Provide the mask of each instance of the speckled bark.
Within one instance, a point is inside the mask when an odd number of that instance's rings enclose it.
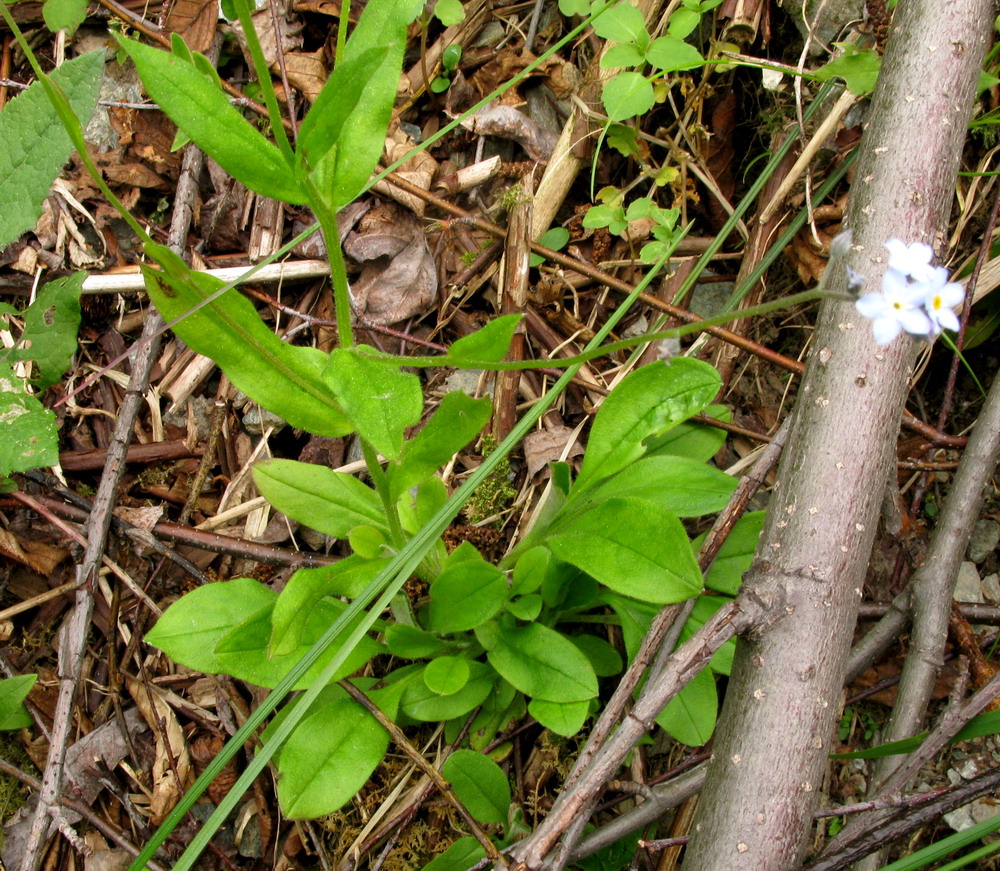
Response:
[[[683,867],[689,871],[779,871],[796,867],[810,838],[811,822],[838,711],[842,678],[885,482],[890,471],[915,343],[903,337],[884,349],[874,346],[870,326],[847,301],[824,304],[768,519],[746,587],[781,602],[786,614],[759,638],[741,641],[714,747],[714,753]],[[946,228],[960,153],[993,15],[991,0],[909,0],[900,4],[864,137],[847,220],[854,233],[854,246],[846,261],[877,290],[885,267],[883,243],[891,237],[937,244]],[[845,290],[846,271],[830,281],[831,290]]]

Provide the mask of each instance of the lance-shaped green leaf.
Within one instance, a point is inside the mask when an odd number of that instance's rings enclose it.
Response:
[[[318,465],[289,460],[273,459],[256,464],[253,470],[254,481],[263,496],[278,510],[302,524],[336,538],[347,538],[350,531],[359,525],[373,525],[381,529],[387,528],[381,504],[375,491],[353,476]]]
[[[401,709],[408,717],[423,722],[433,722],[452,719],[467,714],[481,704],[492,693],[497,674],[486,664],[470,660],[468,680],[461,689],[456,692],[446,695],[439,694],[429,688],[423,678],[425,666],[421,666],[406,677],[406,685],[401,702]]]
[[[702,577],[683,527],[678,519],[652,503],[637,498],[612,498],[564,524],[557,524],[549,534],[548,545],[556,556],[580,569],[615,591],[644,601],[664,604],[683,601],[699,593],[702,588]]]
[[[196,670],[208,673],[220,673],[225,670],[215,655],[216,645],[225,634],[262,610],[273,605],[276,594],[252,578],[239,578],[231,581],[213,583],[195,589],[169,606],[146,637],[147,641],[166,653],[175,661]]]
[[[636,497],[657,505],[662,509],[680,517],[695,517],[722,510],[738,483],[735,478],[705,463],[674,456],[644,457],[592,488],[585,491],[584,497],[575,501],[571,499],[564,512],[583,512],[595,503],[614,497]]]
[[[222,168],[249,188],[263,195],[294,204],[304,204],[306,198],[296,179],[292,168],[275,145],[267,140],[230,103],[215,81],[187,60],[174,54],[151,48],[133,40],[119,38],[119,43],[135,64],[147,92],[187,136],[215,160]]]
[[[364,356],[364,352],[374,350],[362,345],[357,348],[338,348],[332,352],[323,374],[325,379],[361,436],[386,458],[399,459],[403,446],[403,437],[406,427],[417,423],[421,416],[423,399],[419,379],[413,374],[403,373],[397,365],[380,361]]]
[[[263,687],[274,688],[348,606],[341,602],[327,599],[315,604],[309,613],[301,632],[298,646],[287,655],[273,655],[270,646],[272,627],[271,619],[277,594],[272,593],[272,603],[223,635],[216,645],[215,655],[222,672]],[[334,675],[334,680],[344,677],[363,667],[374,655],[383,651],[385,647],[364,635]],[[338,652],[343,641],[360,622],[360,617],[347,625],[340,635],[340,643],[335,641],[295,685],[296,689],[305,689],[320,675],[327,664]]]
[[[644,439],[660,434],[704,408],[719,390],[722,381],[715,369],[706,363],[690,358],[678,358],[668,363],[658,362],[640,368],[625,378],[604,401],[593,423],[580,473],[575,485],[576,490],[620,471],[645,453]]]
[[[394,501],[405,491],[430,479],[436,471],[447,463],[452,456],[468,444],[485,426],[491,413],[491,402],[487,399],[474,399],[462,392],[456,391],[446,395],[433,415],[421,431],[404,445],[399,462],[389,467],[390,498]]]
[[[275,656],[283,656],[294,652],[300,645],[303,634],[307,628],[312,611],[321,600],[328,596],[341,596],[352,598],[360,594],[364,589],[386,565],[387,559],[364,559],[355,554],[329,566],[300,569],[293,574],[277,598],[271,617],[272,632],[270,643],[270,653]]]
[[[278,782],[278,798],[285,816],[291,819],[313,819],[333,813],[350,800],[361,788],[384,756],[388,746],[388,734],[367,711],[351,699],[339,699],[325,705],[307,716],[294,730],[282,748],[277,763],[280,774]]]
[[[36,224],[53,181],[74,150],[71,141],[41,85],[36,82],[15,98],[0,113],[0,248],[4,247]],[[65,63],[50,74],[50,79],[62,89],[74,112],[85,126],[97,102],[104,65],[104,50],[86,54]]]
[[[339,436],[349,433],[353,428],[322,379],[322,371],[328,359],[327,355],[317,349],[291,346],[283,342],[267,328],[250,302],[233,289],[186,317],[174,326],[174,332],[192,349],[215,360],[235,386],[256,402],[292,425],[318,435]],[[167,322],[186,314],[224,285],[215,277],[190,270],[167,247],[147,246],[149,254],[165,268],[165,273],[143,268],[147,291],[161,314]]]
[[[309,163],[313,182],[333,209],[340,209],[354,199],[366,185],[380,157],[396,94],[406,41],[407,27],[419,10],[411,0],[369,0],[337,63],[333,75],[303,123],[304,144],[300,144]],[[330,111],[347,112],[343,118],[323,118]]]
[[[522,626],[500,627],[495,644],[488,650],[488,659],[499,674],[517,689],[529,696],[555,702],[575,702],[593,698],[597,693],[597,679],[592,667],[584,654],[560,633],[538,622]]]
[[[447,364],[460,367],[488,363],[494,363],[502,361],[508,352],[512,338],[522,316],[518,314],[503,315],[491,321],[479,330],[454,342],[450,347],[446,356]]]

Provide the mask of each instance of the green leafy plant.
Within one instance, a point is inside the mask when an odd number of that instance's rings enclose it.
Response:
[[[77,347],[77,332],[80,321],[80,298],[85,273],[79,272],[72,276],[50,282],[43,286],[36,299],[23,313],[8,304],[0,303],[0,324],[6,322],[9,331],[15,318],[21,325],[20,336],[10,346],[0,348],[0,420],[4,420],[4,438],[0,440],[0,480],[12,473],[58,464],[58,436],[55,414],[44,407],[33,391],[41,391],[57,383],[69,365]],[[34,376],[27,376],[33,363]]]
[[[630,222],[648,218],[652,223],[651,232],[654,240],[644,245],[640,252],[642,262],[649,264],[659,261],[675,242],[677,237],[677,221],[680,215],[679,209],[663,209],[650,197],[638,198],[625,207],[623,203],[623,193],[614,188],[606,188],[597,195],[606,202],[591,207],[583,218],[583,226],[590,228],[608,228],[613,235],[626,236]]]
[[[451,76],[457,68],[462,55],[462,49],[460,45],[453,44],[446,47],[442,54],[441,61],[442,73],[432,80],[430,90],[435,93],[442,93],[450,87],[451,81]]]
[[[595,33],[612,44],[601,59],[601,66],[606,69],[629,67],[640,69],[650,66],[654,72],[648,75],[632,70],[620,72],[606,83],[602,92],[602,101],[610,121],[622,121],[649,111],[657,101],[654,86],[671,73],[698,68],[706,62],[702,54],[692,45],[684,41],[698,26],[702,15],[719,5],[722,0],[682,0],[682,4],[670,17],[666,35],[653,39],[646,27],[642,13],[637,8],[626,3],[619,3],[594,23]]]
[[[34,722],[24,705],[24,700],[34,685],[37,679],[37,674],[28,674],[0,680],[0,730],[14,730],[31,727]]]
[[[556,251],[562,250],[569,241],[570,237],[569,230],[563,227],[552,227],[541,235],[538,240],[539,244]],[[529,259],[529,265],[536,268],[545,262],[545,258],[538,254],[532,253]]]

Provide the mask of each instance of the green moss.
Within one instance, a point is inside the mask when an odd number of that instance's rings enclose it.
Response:
[[[510,506],[517,494],[516,490],[510,483],[510,466],[506,457],[475,492],[464,509],[468,521],[473,524],[479,523],[486,518],[499,514]],[[496,441],[491,435],[482,437],[481,448],[483,459],[487,458],[497,447]]]

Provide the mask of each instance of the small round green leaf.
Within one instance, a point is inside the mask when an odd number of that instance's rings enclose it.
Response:
[[[454,694],[463,688],[467,684],[470,674],[469,660],[460,656],[440,656],[428,663],[424,671],[423,677],[426,685],[432,692],[445,696]]]
[[[639,73],[629,71],[618,74],[603,87],[602,100],[609,119],[613,121],[623,121],[649,111],[656,101],[652,84]]]

